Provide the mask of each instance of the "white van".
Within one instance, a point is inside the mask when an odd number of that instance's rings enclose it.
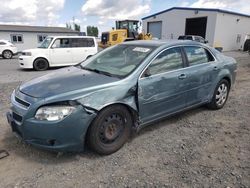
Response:
[[[95,37],[83,36],[50,36],[45,39],[38,48],[25,50],[23,51],[21,56],[19,56],[19,63],[21,68],[33,68],[40,71],[48,69],[49,67],[74,65],[79,63],[89,57],[97,53],[98,47]]]

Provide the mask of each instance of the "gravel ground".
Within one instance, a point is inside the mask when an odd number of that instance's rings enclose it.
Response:
[[[61,155],[40,150],[23,143],[13,135],[6,121],[5,114],[10,106],[10,95],[13,89],[21,82],[52,71],[40,72],[19,70],[16,59],[10,60],[0,60],[0,149],[5,149],[9,152],[10,156],[0,160],[0,187],[114,187],[229,187],[250,187],[250,64],[250,56],[241,52],[230,52],[226,55],[235,57],[238,62],[238,73],[236,83],[230,94],[229,99],[224,108],[218,111],[211,111],[204,107],[188,111],[154,124],[145,128],[131,138],[125,146],[117,152],[108,156],[100,156],[90,151],[78,154],[65,154]]]

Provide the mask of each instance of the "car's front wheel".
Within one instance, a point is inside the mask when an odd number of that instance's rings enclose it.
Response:
[[[227,80],[223,79],[222,79],[217,85],[213,95],[213,97],[211,101],[208,105],[209,108],[214,109],[219,109],[223,108],[223,107],[225,104],[227,100],[229,94],[230,88],[229,82]]]
[[[92,123],[88,131],[87,136],[87,142],[91,149],[100,154],[110,154],[115,152],[123,146],[128,139],[130,135],[132,124],[132,118],[129,111],[128,112],[127,108],[121,105],[113,105],[104,109],[100,112]]]
[[[46,59],[42,58],[39,58],[35,60],[33,64],[33,68],[38,71],[43,71],[48,69],[49,67],[48,61]]]
[[[9,50],[4,50],[6,51],[3,51],[2,55],[4,59],[11,59],[13,57],[13,53]]]

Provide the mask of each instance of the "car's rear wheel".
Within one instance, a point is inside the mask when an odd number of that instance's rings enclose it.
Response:
[[[11,59],[13,57],[13,53],[9,50],[4,50],[2,54],[3,58],[6,59]]]
[[[208,105],[209,108],[214,109],[219,109],[223,108],[223,107],[225,104],[227,100],[229,94],[230,88],[229,82],[227,80],[223,79],[222,79],[217,85],[213,95],[213,97],[211,101]]]
[[[38,71],[43,71],[48,69],[49,67],[48,61],[46,59],[42,58],[39,58],[35,60],[33,64],[33,68]]]
[[[90,148],[96,152],[100,154],[110,154],[115,152],[123,146],[128,139],[130,135],[132,124],[132,118],[129,111],[128,112],[127,108],[121,105],[113,105],[111,106],[106,108],[101,111],[92,123],[88,131],[87,136],[87,142]]]

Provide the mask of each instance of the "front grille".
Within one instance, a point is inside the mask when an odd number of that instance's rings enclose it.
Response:
[[[27,108],[31,105],[27,102],[18,98],[19,97],[15,97],[15,101],[22,105],[23,106]]]
[[[17,113],[13,112],[12,115],[14,120],[16,120],[18,122],[22,122],[22,116],[18,115]]]

